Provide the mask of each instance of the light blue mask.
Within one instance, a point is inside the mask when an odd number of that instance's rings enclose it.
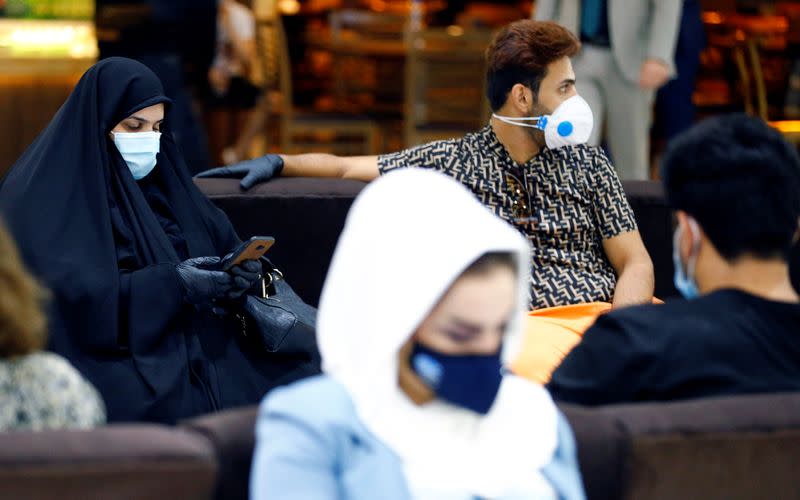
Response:
[[[680,256],[680,228],[677,228],[674,234],[673,242],[674,285],[684,298],[691,299],[698,297],[700,293],[694,277],[696,263],[700,240],[699,239],[699,231],[693,219],[687,219],[689,228],[693,238],[692,247],[686,267],[685,271]]]
[[[116,146],[130,170],[133,177],[137,181],[145,177],[153,170],[156,165],[157,159],[156,157],[160,150],[160,142],[161,132],[151,132],[121,133],[112,133],[114,142]]]

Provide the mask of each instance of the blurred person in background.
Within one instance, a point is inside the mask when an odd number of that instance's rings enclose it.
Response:
[[[214,163],[233,163],[239,160],[231,146],[235,143],[246,122],[250,117],[260,90],[252,82],[250,76],[256,57],[256,28],[255,17],[249,8],[235,0],[220,0],[218,9],[216,54],[208,73],[208,88],[206,104],[209,109],[209,135]]]
[[[692,100],[697,74],[700,67],[700,55],[705,45],[705,29],[702,21],[700,0],[684,0],[681,17],[678,39],[674,57],[676,73],[675,77],[658,90],[656,98],[655,119],[655,135],[664,139],[668,142],[678,134],[686,130],[692,126],[695,120],[695,107]]]
[[[599,145],[605,131],[610,152],[621,179],[648,179],[650,166],[650,131],[655,91],[675,75],[674,53],[678,32],[682,0],[536,0],[534,14],[536,20],[554,20],[581,38],[582,50],[574,59],[575,73],[580,82],[581,95],[588,101],[597,121],[588,144]]]
[[[517,348],[526,303],[528,244],[515,229],[489,212],[462,186],[440,173],[421,170],[405,170],[391,173],[364,189],[353,204],[334,255],[322,294],[318,327],[325,374],[273,391],[262,404],[256,430],[257,441],[251,475],[251,498],[258,500],[295,498],[334,499],[488,498],[505,499],[584,498],[571,430],[542,387],[502,371],[502,365]]]
[[[210,168],[213,164],[209,152],[206,134],[194,96],[206,87],[207,72],[215,53],[216,33],[217,0],[96,0],[96,24],[100,59],[117,56],[135,59],[149,67],[161,80],[166,95],[172,102],[172,117],[171,130],[192,174]]]
[[[105,407],[97,391],[62,357],[53,353],[43,352],[47,338],[47,322],[43,308],[46,295],[45,291],[24,268],[16,247],[4,225],[0,224],[0,329],[0,431],[19,430],[35,430],[65,428],[90,428],[105,423]]]

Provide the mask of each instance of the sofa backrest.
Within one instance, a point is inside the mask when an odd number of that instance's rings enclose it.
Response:
[[[559,405],[569,420],[575,434],[584,482],[590,500],[613,499],[709,499],[714,498],[737,499],[769,498],[774,499],[798,499],[800,493],[800,393],[730,396],[679,402],[629,404],[590,408],[568,405]]]
[[[355,197],[366,184],[358,181],[308,178],[279,178],[255,186],[246,192],[241,191],[238,180],[228,179],[195,179],[196,184],[214,203],[226,213],[239,236],[245,238],[256,235],[273,236],[276,242],[267,255],[282,272],[295,291],[309,304],[316,306],[334,249],[349,209]]]
[[[795,499],[800,498],[800,393],[730,396],[687,401],[628,404],[592,408],[562,404],[558,405],[570,422],[577,441],[580,467],[589,500],[620,499]],[[215,447],[220,464],[220,472],[216,492],[216,499],[246,500],[254,441],[254,429],[258,408],[249,407],[202,417],[183,423],[184,427],[207,436]]]
[[[255,235],[274,236],[277,242],[267,255],[285,274],[289,283],[305,301],[313,305],[317,304],[332,255],[348,211],[355,197],[366,184],[360,181],[314,178],[279,178],[255,186],[247,192],[242,192],[236,179],[196,179],[196,184],[213,202],[227,214],[240,237],[245,238]],[[642,237],[654,263],[656,283],[656,296],[665,299],[676,295],[672,280],[673,269],[671,257],[672,245],[671,213],[665,204],[660,183],[649,181],[632,181],[623,183],[627,196],[636,215]]]
[[[0,498],[19,499],[102,500],[106,499],[147,500],[158,498],[193,499],[211,499],[213,494],[217,469],[213,446],[201,436],[182,430],[156,425],[111,425],[91,430],[51,430],[36,432],[0,432]]]

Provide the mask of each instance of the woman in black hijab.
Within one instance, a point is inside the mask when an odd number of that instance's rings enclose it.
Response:
[[[67,357],[103,394],[111,421],[149,420],[167,422],[224,408],[256,403],[271,388],[319,371],[313,352],[291,355],[269,354],[242,344],[239,319],[233,315],[238,297],[261,277],[260,263],[248,260],[228,273],[217,270],[220,256],[229,252],[240,242],[227,218],[195,187],[163,119],[169,100],[164,96],[160,81],[146,66],[127,58],[108,58],[89,69],[55,117],[11,169],[0,186],[0,208],[18,242],[25,262],[54,293],[50,314],[50,349]],[[218,315],[221,307],[229,314]]]

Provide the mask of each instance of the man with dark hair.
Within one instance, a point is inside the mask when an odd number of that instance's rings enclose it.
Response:
[[[647,400],[668,400],[741,393],[792,391],[800,389],[800,298],[790,282],[788,255],[797,238],[800,215],[800,159],[795,149],[762,121],[741,114],[708,119],[676,138],[666,152],[662,168],[667,201],[676,212],[678,226],[674,237],[675,284],[687,300],[629,308],[601,316],[553,375],[549,388],[556,400],[590,405]]]
[[[472,190],[485,205],[524,234],[532,245],[530,307],[536,309],[570,305],[605,304],[601,309],[652,301],[653,268],[617,175],[602,150],[583,144],[591,133],[592,114],[585,102],[577,94],[570,59],[581,47],[576,37],[557,23],[520,20],[501,29],[487,50],[487,90],[493,114],[490,124],[459,139],[436,141],[391,154],[343,158],[326,154],[270,155],[235,166],[204,172],[199,177],[241,177],[244,190],[275,175],[332,177],[371,180],[394,169],[408,167],[433,168],[449,175]],[[522,375],[544,381],[562,356],[573,346],[598,310],[594,307],[577,328],[558,331],[548,343],[555,347],[545,360],[523,361],[515,367]],[[549,338],[542,330],[536,331],[537,339]],[[529,369],[532,362],[542,369]]]

